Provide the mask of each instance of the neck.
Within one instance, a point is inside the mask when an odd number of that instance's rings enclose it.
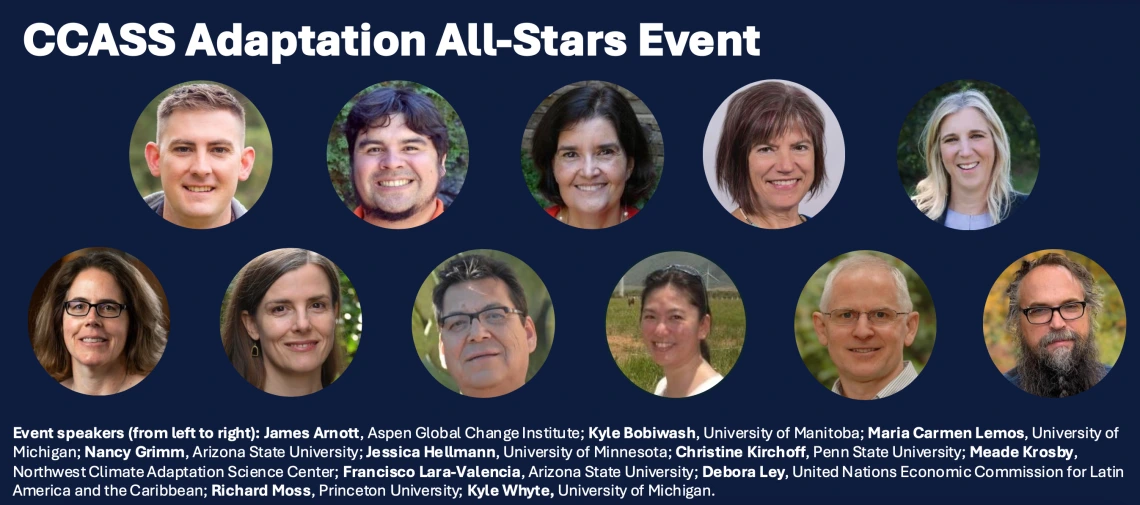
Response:
[[[473,390],[462,390],[461,395],[477,398],[489,398],[501,396],[514,391],[525,385],[525,375],[517,380],[506,380],[492,387]]]
[[[565,206],[561,207],[559,218],[564,222],[578,228],[589,229],[597,229],[610,227],[619,224],[624,220],[623,218],[624,208],[619,204],[598,213],[587,213],[577,212],[570,208]]]
[[[68,387],[75,391],[89,395],[105,395],[114,394],[122,391],[128,376],[125,363],[118,361],[100,366],[90,367],[78,363],[72,360],[72,376]]]
[[[664,396],[673,398],[686,397],[698,386],[717,373],[698,353],[695,358],[683,363],[678,364],[664,370],[667,383]]]
[[[954,188],[951,192],[948,204],[949,209],[961,214],[970,215],[980,215],[988,212],[987,194],[984,188],[980,188],[976,190],[969,190],[961,188]]]
[[[389,220],[378,214],[371,213],[367,207],[364,208],[364,220],[369,223],[381,227],[391,229],[406,229],[420,226],[429,222],[436,209],[436,204],[434,198],[429,204],[418,210],[407,218],[399,220]]]
[[[780,229],[792,227],[802,223],[802,219],[798,211],[798,204],[792,208],[784,210],[758,210],[757,214],[750,218],[754,224],[759,227],[769,229]]]
[[[322,389],[321,374],[321,368],[314,371],[302,374],[280,374],[267,369],[266,379],[263,390],[274,395],[293,397],[307,395]]]
[[[866,381],[859,381],[852,378],[848,378],[840,377],[843,395],[849,398],[863,400],[872,399],[892,381],[900,375],[905,365],[901,360],[896,369],[891,373],[883,377]]]
[[[226,206],[225,212],[218,216],[212,216],[200,218],[184,216],[174,213],[170,206],[167,202],[163,207],[163,218],[168,221],[186,228],[197,229],[207,229],[220,227],[232,221],[232,209],[230,205]]]

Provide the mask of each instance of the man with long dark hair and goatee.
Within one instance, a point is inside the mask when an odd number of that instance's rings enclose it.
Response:
[[[1063,397],[1078,394],[1097,384],[1112,368],[1099,362],[1096,340],[1097,317],[1103,306],[1103,294],[1086,268],[1061,254],[1050,253],[1032,261],[1024,261],[1007,291],[1010,301],[1007,316],[1007,329],[1017,337],[1020,349],[1017,365],[1005,374],[1006,378],[1025,391],[1043,397]]]

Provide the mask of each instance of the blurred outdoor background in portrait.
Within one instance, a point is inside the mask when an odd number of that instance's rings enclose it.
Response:
[[[903,359],[912,362],[916,372],[921,372],[928,361],[935,343],[936,321],[935,306],[927,287],[917,273],[899,259],[887,254],[874,251],[854,251],[834,258],[822,266],[811,276],[800,295],[795,316],[795,329],[797,345],[801,357],[810,372],[819,383],[830,389],[839,376],[825,346],[821,345],[816,335],[812,318],[813,313],[819,311],[819,302],[827,276],[841,260],[854,255],[871,255],[882,258],[901,271],[906,279],[914,311],[920,315],[918,332],[911,346],[903,348]]]
[[[527,382],[539,371],[551,350],[555,326],[555,317],[552,301],[545,285],[536,273],[520,259],[497,250],[471,250],[448,258],[435,267],[419,289],[412,312],[412,334],[416,350],[420,360],[431,375],[442,384],[458,394],[459,388],[455,381],[441,365],[439,350],[439,332],[432,301],[432,291],[439,281],[437,271],[454,258],[479,254],[502,262],[512,269],[521,285],[527,300],[528,314],[533,320],[537,335],[537,344],[534,352],[530,354],[527,376]]]
[[[445,165],[446,172],[441,184],[438,196],[446,207],[451,205],[465,181],[469,160],[469,145],[465,129],[458,114],[446,100],[432,89],[411,81],[385,81],[368,87],[354,96],[338,113],[331,128],[327,145],[327,163],[332,184],[348,209],[354,210],[359,204],[352,185],[351,165],[349,159],[349,147],[343,131],[343,127],[349,113],[358,100],[369,93],[380,88],[408,89],[430,98],[442,116],[448,130],[449,148]]]
[[[1110,366],[1115,364],[1121,353],[1126,331],[1125,307],[1119,289],[1105,270],[1094,261],[1078,253],[1062,250],[1041,250],[1023,257],[1006,268],[995,282],[986,299],[983,317],[983,328],[986,344],[991,358],[1002,373],[1015,367],[1019,345],[1015,337],[1005,329],[1009,300],[1006,290],[1023,261],[1031,261],[1048,253],[1059,253],[1088,269],[1103,292],[1103,308],[1096,320],[1098,327],[1096,337],[1101,362]]]
[[[1011,178],[1014,190],[1021,193],[1030,193],[1034,187],[1040,164],[1040,149],[1036,128],[1028,112],[1012,94],[993,84],[984,81],[958,80],[940,85],[922,97],[909,113],[900,132],[897,149],[897,158],[900,177],[908,196],[914,196],[916,184],[926,176],[924,156],[924,144],[921,133],[932,112],[943,98],[951,94],[973,89],[981,92],[988,98],[1002,122],[1009,138],[1011,150]]]
[[[345,369],[351,364],[359,345],[362,329],[362,308],[355,289],[345,272],[338,267],[341,301],[340,314],[337,324],[337,335],[339,343],[344,352],[344,363]],[[238,276],[236,272],[234,277],[229,284],[223,297],[219,320],[219,327],[222,328],[226,306],[229,301],[233,288]]]
[[[654,255],[635,264],[617,284],[609,301],[606,320],[606,334],[609,347],[619,369],[637,386],[650,393],[654,392],[657,382],[664,376],[661,366],[657,365],[650,356],[641,333],[640,319],[642,304],[641,297],[644,281],[649,274],[671,265],[686,265],[701,273],[708,293],[712,321],[711,330],[706,339],[710,349],[711,364],[718,373],[727,376],[739,358],[745,337],[745,310],[737,288],[725,272],[712,262],[696,254],[674,251]]]
[[[155,97],[141,113],[132,133],[129,152],[131,172],[136,186],[142,197],[162,190],[161,180],[150,173],[145,157],[145,147],[148,142],[156,141],[157,127],[157,111],[159,103],[175,88],[189,84],[202,83],[215,84],[228,90],[241,102],[246,114],[246,145],[254,148],[256,156],[253,169],[249,178],[243,182],[239,182],[235,196],[248,210],[255,204],[263,192],[270,176],[273,157],[273,150],[269,130],[263,117],[254,104],[240,92],[224,84],[210,81],[188,81],[168,88]]]
[[[523,133],[521,152],[521,164],[524,177],[532,196],[544,210],[552,205],[538,189],[539,174],[530,153],[534,130],[550,106],[560,97],[571,90],[593,84],[608,85],[618,90],[631,105],[645,133],[650,146],[651,154],[657,175],[653,190],[642,200],[633,205],[640,210],[651,197],[660,181],[664,162],[664,149],[661,131],[656,119],[644,102],[631,92],[623,87],[603,81],[582,81],[564,86],[550,95],[540,103],[528,121]]]

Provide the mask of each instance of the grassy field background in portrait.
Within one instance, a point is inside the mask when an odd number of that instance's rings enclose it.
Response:
[[[480,254],[505,263],[513,270],[521,285],[526,296],[529,315],[534,322],[537,335],[536,350],[530,354],[527,376],[527,381],[533,378],[544,363],[551,349],[555,326],[554,311],[552,301],[545,285],[536,273],[521,260],[509,254],[494,250],[471,250],[448,258],[435,267],[422,284],[416,296],[412,314],[412,336],[419,359],[430,374],[444,386],[458,393],[458,385],[441,363],[439,353],[439,333],[432,301],[432,291],[439,281],[437,271],[454,258],[475,254]]]
[[[273,150],[268,127],[264,118],[254,104],[237,90],[224,84],[210,81],[188,81],[166,89],[153,99],[139,116],[132,133],[129,154],[129,161],[133,179],[139,194],[143,196],[162,190],[161,180],[150,173],[145,157],[145,147],[147,143],[156,140],[157,126],[157,110],[160,103],[175,88],[190,84],[205,83],[218,85],[228,90],[239,100],[246,112],[246,145],[254,148],[256,154],[253,169],[248,180],[239,183],[234,197],[248,209],[254,205],[263,193],[270,176],[273,157]]]
[[[706,340],[710,349],[711,364],[718,373],[727,376],[739,358],[746,334],[745,309],[736,287],[726,273],[709,260],[694,254],[676,251],[657,254],[639,262],[629,270],[610,298],[607,311],[606,332],[609,347],[619,369],[636,385],[651,394],[663,375],[662,368],[651,359],[641,334],[640,320],[642,284],[648,274],[671,265],[687,265],[702,273],[709,293],[712,328]]]
[[[1011,149],[1011,177],[1014,190],[1023,193],[1030,193],[1034,187],[1040,164],[1041,153],[1036,128],[1027,110],[1011,93],[996,85],[984,81],[968,80],[957,80],[940,85],[924,95],[912,109],[906,118],[899,135],[897,150],[897,158],[900,177],[908,195],[914,196],[916,184],[926,176],[923,141],[920,137],[923,129],[931,114],[941,100],[948,95],[971,89],[980,91],[989,99],[1007,132]]]
[[[903,359],[911,362],[917,372],[921,372],[929,360],[934,346],[937,323],[934,302],[925,284],[916,272],[898,258],[875,251],[855,251],[835,257],[822,266],[811,276],[800,295],[795,316],[795,330],[797,346],[804,364],[819,383],[830,389],[838,377],[836,368],[829,355],[827,348],[818,342],[812,319],[813,313],[819,310],[819,302],[827,276],[841,260],[854,255],[873,255],[884,259],[903,273],[907,283],[914,310],[920,314],[919,328],[912,345],[903,349]]]
[[[326,157],[330,178],[335,190],[350,210],[355,209],[359,204],[353,187],[347,140],[343,132],[343,127],[350,111],[360,98],[381,87],[398,89],[405,88],[428,97],[439,111],[448,129],[449,150],[445,165],[445,175],[441,183],[439,195],[445,206],[449,206],[458,194],[465,180],[469,161],[469,144],[464,126],[457,112],[443,97],[427,86],[411,81],[384,81],[370,86],[358,93],[342,107],[335,119],[330,131],[326,151]]]
[[[1015,337],[1006,330],[1005,324],[1009,302],[1009,298],[1005,292],[1021,265],[1022,261],[1031,261],[1051,252],[1061,254],[1087,268],[1092,273],[1097,285],[1104,291],[1103,308],[1097,319],[1099,327],[1096,337],[1101,362],[1114,366],[1122,351],[1126,329],[1125,307],[1119,288],[1105,270],[1097,263],[1078,253],[1062,250],[1041,250],[1028,255],[1016,261],[1003,271],[992,287],[986,299],[983,317],[983,331],[988,352],[998,369],[1004,373],[1015,366],[1019,347]]]

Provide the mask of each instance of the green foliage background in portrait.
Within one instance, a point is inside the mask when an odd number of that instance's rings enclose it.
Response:
[[[433,90],[421,84],[410,81],[385,81],[370,86],[355,95],[337,114],[329,134],[326,150],[327,164],[332,185],[347,207],[352,210],[360,205],[352,185],[351,166],[349,159],[349,147],[343,131],[343,126],[351,109],[360,98],[379,88],[407,88],[430,98],[441,114],[447,127],[450,146],[445,164],[445,177],[441,184],[440,197],[446,206],[450,204],[461,188],[465,180],[469,162],[469,146],[466,132],[457,112],[444,98]]]
[[[157,111],[159,103],[175,88],[189,84],[202,83],[215,84],[228,90],[239,100],[246,112],[246,145],[254,148],[256,154],[253,169],[249,178],[243,182],[239,182],[235,195],[236,199],[248,209],[253,207],[262,194],[269,180],[274,153],[269,131],[265,119],[253,103],[242,93],[224,84],[210,81],[187,81],[164,90],[149,103],[140,115],[132,132],[129,151],[129,162],[134,183],[141,196],[145,196],[162,190],[161,180],[150,173],[145,157],[145,147],[148,142],[156,141],[157,125]]]

